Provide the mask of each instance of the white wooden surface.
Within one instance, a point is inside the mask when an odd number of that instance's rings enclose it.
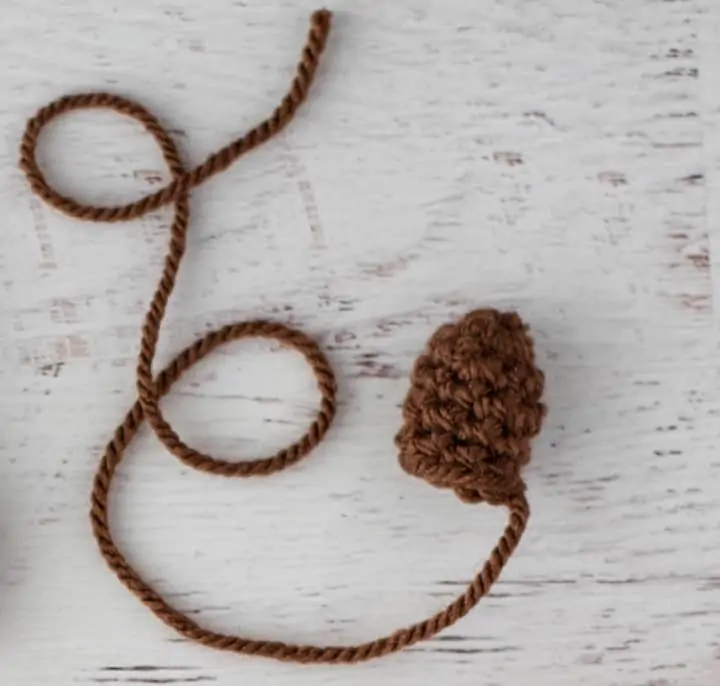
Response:
[[[109,89],[141,100],[166,121],[194,163],[266,115],[285,93],[314,2],[4,0],[0,28],[0,203],[0,313],[0,682],[9,686],[89,684],[386,684],[656,686],[713,686],[720,683],[720,578],[718,281],[720,229],[720,6],[695,0],[564,0],[333,2],[335,27],[311,101],[286,133],[195,193],[189,251],[161,343],[164,360],[207,328],[248,316],[269,316],[302,326],[322,341],[339,370],[342,398],[340,418],[326,443],[302,465],[265,481],[228,481],[188,472],[144,432],[120,474],[114,516],[118,539],[130,558],[163,592],[209,627],[292,641],[356,643],[420,618],[448,603],[483,559],[504,522],[502,512],[467,505],[400,472],[392,441],[411,363],[437,325],[476,306],[516,307],[532,326],[548,385],[549,416],[527,475],[534,514],[528,534],[491,597],[437,640],[358,668],[297,667],[214,652],[180,640],[125,591],[100,560],[87,523],[88,494],[98,454],[134,397],[133,371],[142,314],[159,272],[170,216],[167,210],[128,225],[92,225],[66,219],[31,197],[15,162],[25,119],[50,98],[84,89]],[[317,401],[309,373],[294,355],[259,344],[232,345],[193,370],[164,405],[188,442],[226,456],[255,456],[283,445],[302,429]],[[168,178],[151,140],[117,115],[98,113],[70,116],[54,127],[43,145],[43,161],[60,188],[97,203],[140,197]]]

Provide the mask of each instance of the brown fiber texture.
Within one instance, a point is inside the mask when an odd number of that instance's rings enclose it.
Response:
[[[433,616],[370,641],[354,645],[320,646],[288,643],[215,632],[174,607],[132,567],[114,541],[109,521],[112,482],[126,449],[145,420],[170,453],[192,468],[228,477],[264,476],[283,469],[307,455],[324,437],[336,413],[336,379],[330,363],[318,345],[303,332],[264,319],[232,323],[206,334],[184,349],[157,375],[152,370],[162,322],[186,247],[190,191],[278,133],[289,123],[307,96],[330,30],[331,13],[322,9],[311,15],[309,33],[290,90],[270,117],[193,168],[186,168],[168,131],[147,109],[126,98],[99,91],[62,97],[39,110],[28,123],[22,142],[20,164],[33,191],[50,205],[78,220],[117,222],[135,219],[168,204],[175,208],[162,275],[145,316],[136,371],[137,400],[116,429],[101,458],[92,489],[91,525],[102,556],[121,582],[160,619],[185,638],[216,649],[298,663],[355,663],[384,656],[429,638],[462,618],[486,595],[514,551],[526,527],[529,511],[520,470],[530,457],[530,439],[539,431],[544,409],[540,401],[544,375],[535,367],[532,342],[517,314],[485,310],[472,312],[456,323],[440,327],[415,365],[403,412],[405,422],[396,439],[403,469],[439,487],[451,488],[463,501],[503,505],[510,511],[506,528],[483,566],[456,599]],[[159,402],[187,369],[225,343],[251,336],[273,339],[303,355],[315,373],[321,398],[317,414],[304,435],[285,449],[265,458],[236,461],[216,458],[188,446],[163,416]],[[135,119],[156,139],[172,175],[172,181],[159,191],[125,205],[98,208],[59,194],[47,182],[36,160],[36,148],[43,127],[60,115],[81,108],[107,108]]]

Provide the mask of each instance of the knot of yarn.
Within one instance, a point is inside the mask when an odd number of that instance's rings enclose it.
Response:
[[[520,469],[530,460],[530,441],[539,431],[546,411],[541,399],[544,386],[544,374],[535,365],[533,342],[519,314],[489,309],[471,311],[458,322],[441,326],[430,339],[424,352],[415,362],[410,387],[403,406],[404,425],[395,438],[402,469],[436,486],[450,488],[465,502],[486,502],[490,504],[507,504],[526,490]]]

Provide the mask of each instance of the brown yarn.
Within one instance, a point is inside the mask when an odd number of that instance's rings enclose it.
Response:
[[[138,397],[102,454],[92,490],[91,523],[101,554],[118,579],[158,617],[184,637],[213,648],[301,663],[354,663],[384,656],[431,637],[465,616],[491,588],[520,540],[530,514],[519,469],[530,460],[530,439],[539,431],[544,409],[540,401],[544,375],[535,367],[532,342],[517,314],[482,309],[469,314],[458,323],[440,327],[415,365],[403,412],[405,423],[396,438],[402,468],[436,486],[452,488],[463,501],[505,505],[509,511],[509,523],[485,564],[458,598],[434,616],[369,642],[351,646],[297,645],[219,633],[205,628],[166,601],[130,565],[115,544],[109,524],[111,483],[127,448],[145,419],[166,448],[189,467],[225,476],[247,477],[277,472],[305,457],[323,438],[336,412],[336,382],[332,367],[318,345],[304,333],[275,322],[256,320],[230,324],[205,335],[177,355],[156,377],[152,371],[161,325],[185,250],[189,216],[189,191],[228,167],[241,156],[271,138],[287,125],[307,96],[330,30],[330,12],[323,9],[312,14],[308,37],[289,92],[269,118],[189,171],[183,165],[175,143],[160,122],[143,107],[123,97],[101,92],[66,96],[48,104],[29,120],[21,145],[20,165],[33,191],[50,205],[70,216],[85,220],[115,222],[131,220],[172,202],[175,210],[163,272],[144,321],[136,373]],[[313,369],[322,398],[315,420],[297,442],[267,458],[234,462],[209,456],[185,444],[161,413],[160,400],[187,369],[224,343],[251,336],[274,339],[302,354]],[[43,126],[62,114],[81,108],[107,108],[136,119],[156,139],[174,179],[162,189],[135,202],[112,207],[85,205],[50,188],[36,161],[36,148]]]
[[[435,486],[452,488],[461,500],[471,503],[484,502],[494,505],[522,502],[525,486],[520,471],[530,458],[530,440],[539,432],[545,409],[540,401],[544,384],[544,375],[535,367],[533,345],[517,313],[502,313],[489,309],[472,311],[456,324],[447,324],[439,328],[430,340],[426,352],[415,363],[411,387],[405,400],[403,412],[405,423],[396,438],[402,467],[409,473],[423,478]]]

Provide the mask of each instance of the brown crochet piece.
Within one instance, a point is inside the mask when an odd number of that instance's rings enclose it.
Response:
[[[229,635],[207,629],[171,605],[138,574],[115,545],[109,523],[111,484],[124,453],[145,419],[168,450],[189,467],[229,477],[266,475],[283,469],[303,458],[322,440],[336,412],[336,380],[329,362],[316,343],[302,332],[274,322],[259,320],[234,323],[212,331],[183,350],[155,377],[152,369],[162,321],[185,250],[189,216],[189,191],[230,166],[238,158],[277,134],[292,118],[306,98],[330,29],[331,14],[323,9],[312,14],[308,38],[289,92],[268,119],[214,154],[194,169],[186,169],[170,134],[148,110],[127,99],[103,92],[65,96],[40,109],[28,123],[22,142],[20,164],[33,191],[52,206],[70,216],[85,220],[115,222],[131,220],[171,203],[175,209],[163,272],[145,318],[136,372],[137,399],[118,428],[100,460],[92,492],[91,523],[101,554],[121,582],[164,622],[184,637],[213,648],[301,663],[354,663],[384,656],[431,637],[465,616],[488,592],[518,544],[530,516],[520,469],[530,458],[530,439],[539,431],[544,410],[540,402],[544,375],[535,367],[532,342],[517,314],[485,310],[472,312],[456,324],[442,326],[431,339],[426,351],[416,363],[403,412],[405,422],[396,439],[402,467],[436,486],[452,488],[463,501],[507,506],[510,521],[490,556],[462,594],[447,607],[427,619],[371,641],[351,646],[300,645]],[[186,445],[161,413],[160,400],[187,369],[224,343],[253,336],[274,339],[302,354],[314,371],[322,399],[315,419],[301,439],[270,457],[236,462],[215,458]],[[42,128],[57,116],[80,108],[108,108],[138,120],[157,141],[174,179],[165,187],[137,201],[113,207],[88,206],[56,192],[48,184],[36,161],[36,148]]]

